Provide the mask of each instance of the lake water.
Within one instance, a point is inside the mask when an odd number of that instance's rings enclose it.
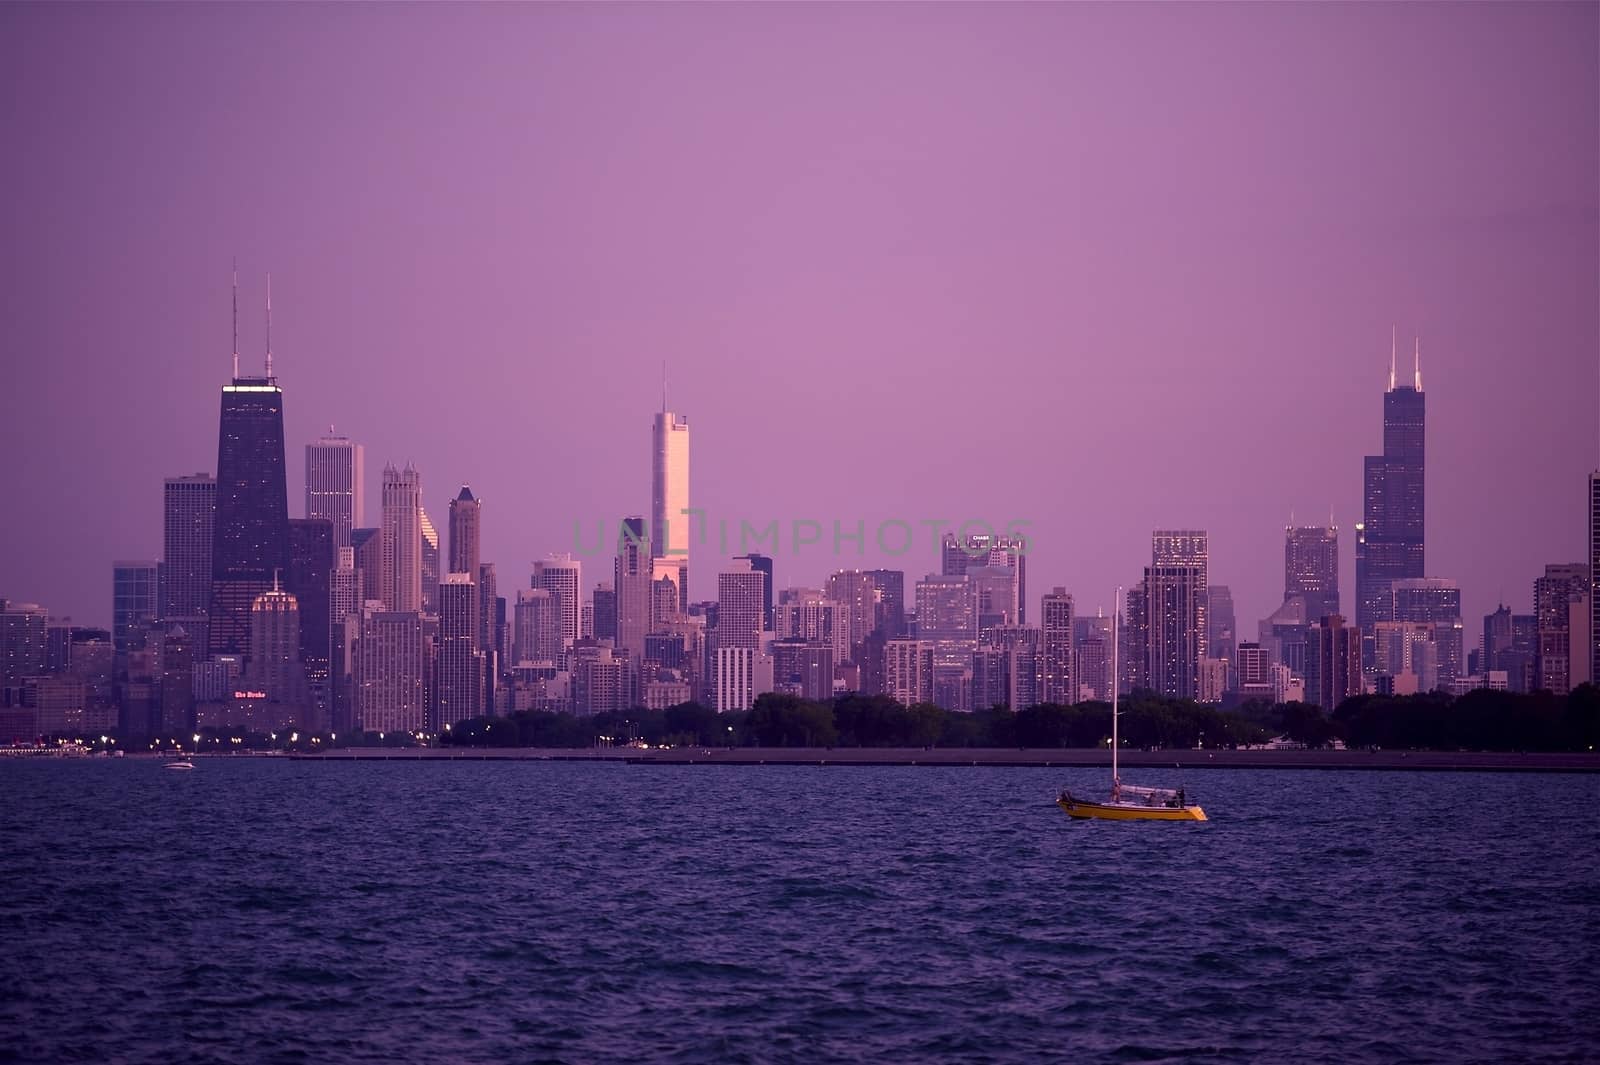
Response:
[[[363,764],[203,758],[193,773],[164,772],[153,760],[128,759],[0,763],[0,1061],[311,1062],[1120,1060],[1124,1061],[1594,1061],[1600,1020],[1600,778],[1591,776],[1257,771],[1189,772],[1183,782],[1213,818],[1208,824],[1071,823],[1051,801],[1061,786],[1104,791],[1103,772],[1004,768],[639,767],[564,763]],[[1172,774],[1139,771],[1131,783],[1176,784]]]

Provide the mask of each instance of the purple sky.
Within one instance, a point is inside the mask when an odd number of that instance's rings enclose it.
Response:
[[[816,5],[0,6],[5,311],[0,592],[94,624],[109,623],[111,560],[159,555],[161,477],[215,467],[218,393],[229,366],[228,262],[240,258],[245,363],[260,364],[262,274],[274,273],[274,348],[288,412],[291,515],[302,514],[303,444],[331,424],[367,444],[370,525],[383,461],[417,462],[436,522],[462,480],[485,498],[485,553],[511,587],[525,583],[529,560],[571,544],[573,523],[649,511],[648,435],[666,358],[673,405],[692,420],[694,503],[733,520],[983,518],[1032,522],[1031,596],[1064,583],[1090,611],[1147,564],[1152,527],[1208,528],[1213,582],[1232,585],[1244,634],[1281,598],[1283,525],[1336,513],[1348,606],[1363,454],[1379,448],[1390,326],[1421,337],[1428,404],[1428,571],[1464,582],[1469,634],[1499,597],[1525,610],[1542,564],[1584,556],[1584,475],[1595,465],[1600,253],[1600,9],[1593,5]],[[780,557],[778,585],[814,584],[839,564],[935,569],[933,557],[832,556]],[[699,554],[694,593],[714,596],[714,561]]]

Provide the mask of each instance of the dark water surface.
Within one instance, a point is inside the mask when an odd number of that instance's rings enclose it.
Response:
[[[131,759],[0,764],[0,1059],[16,1061],[271,1062],[1011,1060],[1582,1061],[1600,1054],[1600,780],[1591,776],[1228,771],[1186,775],[1213,820],[1205,825],[1070,823],[1049,800],[1062,784],[1101,790],[1100,772],[1000,768],[637,767],[570,763],[365,764],[209,759],[187,774]],[[1141,771],[1135,783],[1173,783],[1169,775]]]

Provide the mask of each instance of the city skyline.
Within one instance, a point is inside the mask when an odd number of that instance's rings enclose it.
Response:
[[[29,270],[7,260],[19,307],[13,345],[30,355],[0,402],[7,430],[44,445],[45,459],[5,464],[4,495],[41,501],[39,521],[5,529],[4,593],[90,625],[109,624],[108,575],[114,560],[161,554],[160,479],[213,468],[215,391],[237,346],[246,374],[264,361],[265,269],[276,272],[275,371],[286,387],[287,498],[303,499],[301,449],[333,425],[368,452],[367,514],[382,463],[417,463],[433,516],[465,482],[487,503],[481,556],[497,561],[502,589],[519,587],[531,560],[570,549],[572,523],[650,513],[638,443],[667,361],[673,402],[695,425],[693,504],[734,519],[1011,517],[1032,521],[1034,588],[1067,587],[1081,615],[1109,606],[1112,587],[1137,579],[1152,528],[1207,529],[1213,581],[1232,588],[1243,633],[1281,599],[1282,528],[1293,514],[1334,514],[1345,613],[1351,614],[1362,457],[1377,450],[1390,328],[1421,338],[1428,386],[1427,576],[1458,580],[1468,623],[1503,601],[1523,613],[1546,563],[1584,560],[1584,478],[1594,466],[1596,162],[1557,131],[1596,126],[1592,9],[1372,9],[1336,16],[1319,8],[1197,15],[1063,8],[1007,13],[989,25],[1005,63],[971,52],[960,9],[911,28],[919,48],[882,60],[903,84],[935,89],[927,104],[877,89],[881,70],[840,49],[841,30],[874,41],[904,27],[866,8],[792,15],[795,46],[831,63],[846,94],[805,92],[717,50],[705,55],[718,82],[747,72],[751,104],[784,109],[787,133],[757,136],[740,167],[704,152],[663,170],[652,134],[601,93],[590,118],[643,179],[601,162],[585,133],[491,106],[460,141],[426,123],[378,147],[395,184],[366,207],[335,182],[321,191],[263,154],[274,140],[315,148],[322,168],[349,175],[369,166],[320,133],[379,114],[399,81],[393,62],[424,31],[456,32],[426,11],[371,38],[371,85],[352,87],[331,54],[297,39],[287,54],[306,74],[295,94],[259,101],[220,77],[227,123],[191,109],[183,64],[242,34],[316,26],[335,49],[352,28],[327,11],[245,11],[180,43],[156,34],[125,50],[117,33],[150,33],[112,11],[91,22],[37,8],[0,15],[26,41],[16,75],[48,88],[81,68],[46,69],[35,56],[66,53],[139,90],[96,112],[71,93],[44,91],[36,123],[9,130],[23,152],[61,122],[95,133],[115,160],[148,153],[171,195],[24,173],[18,202],[88,205],[103,224],[44,235],[32,213],[14,218],[18,246],[40,250]],[[1134,88],[1093,49],[1136,39],[1192,92],[1176,118],[1132,96],[1125,126],[1146,131],[1142,142],[1072,105],[1037,146],[1011,141],[995,116],[1028,115],[1034,77],[1059,101]],[[1176,41],[1185,27],[1321,116],[1321,140],[1300,131],[1293,108],[1241,98]],[[777,587],[816,586],[835,568],[901,568],[914,585],[938,559],[874,554],[777,558]],[[604,45],[587,15],[542,8],[466,18],[536,28],[575,59]],[[224,148],[206,182],[220,216],[201,231],[187,220],[195,176],[163,162],[198,132]],[[672,72],[652,113],[666,122],[737,118],[704,95],[712,80]],[[482,70],[443,101],[525,95],[522,69],[491,45]],[[1209,136],[1238,158],[1179,183],[1155,176],[1188,136]],[[693,48],[697,13],[680,8],[643,14],[660,39],[633,58],[654,71],[668,42]],[[1324,63],[1360,55],[1370,75],[1352,87],[1299,80],[1285,58],[1316,55]],[[404,176],[441,145],[460,153],[441,198]],[[1540,64],[1487,69],[1474,58],[1490,38],[1515,43]],[[230,346],[229,260],[243,258],[239,344]],[[576,64],[551,63],[539,84],[576,91],[592,87]],[[572,205],[638,202],[611,223],[578,223]],[[728,558],[695,555],[694,596],[704,600]],[[558,174],[532,171],[534,136],[572,161]],[[758,59],[775,43],[737,18],[726,29]],[[92,330],[52,295],[70,290],[98,306]],[[981,432],[925,432],[968,404]],[[990,146],[1004,171],[950,152],[954,141]],[[320,126],[307,107],[318,91],[347,102]],[[541,195],[508,199],[510,178],[527,178]],[[1028,41],[1043,26],[1059,48],[1048,56]],[[590,581],[611,569],[604,553],[588,558]],[[449,191],[510,210],[492,217]]]

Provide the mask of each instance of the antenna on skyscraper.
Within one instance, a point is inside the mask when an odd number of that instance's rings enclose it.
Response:
[[[1416,391],[1421,392],[1422,390],[1420,370],[1420,337],[1414,337],[1414,386]]]
[[[266,307],[266,356],[265,365],[266,377],[269,382],[273,380],[273,361],[271,339],[271,313],[272,309],[271,296],[271,277],[269,272],[266,279],[267,284]]]
[[[1392,324],[1391,343],[1391,363],[1389,381],[1389,388],[1392,392],[1396,386],[1396,367],[1397,345],[1397,327]]]
[[[232,281],[232,304],[233,350],[232,377],[237,380],[239,374],[238,316],[237,293],[238,289],[237,280],[237,260],[235,255],[233,260]]]
[[[662,369],[662,412],[666,413],[668,408],[667,401],[667,362],[663,358]]]

